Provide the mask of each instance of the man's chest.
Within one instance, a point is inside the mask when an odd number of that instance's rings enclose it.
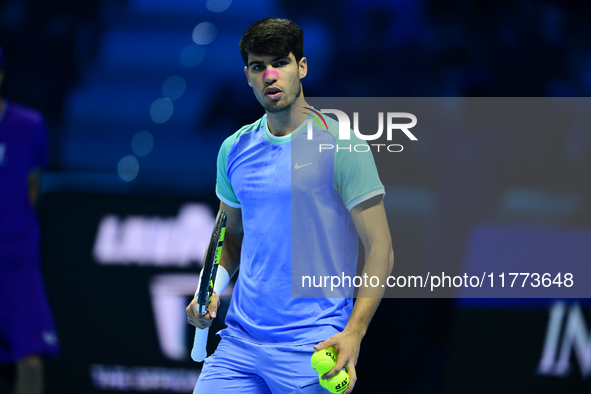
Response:
[[[251,147],[239,152],[232,157],[228,167],[228,176],[238,200],[244,205],[246,203],[289,198],[291,186],[291,176],[290,172],[291,156],[289,144],[281,145],[266,145]]]
[[[322,152],[317,147],[310,144],[300,145],[299,140],[294,143],[279,145],[271,145],[245,150],[234,156],[228,168],[228,175],[236,196],[243,205],[249,201],[259,202],[270,200],[276,201],[280,199],[284,201],[289,200],[292,196],[332,194],[334,190],[334,155],[329,152]]]

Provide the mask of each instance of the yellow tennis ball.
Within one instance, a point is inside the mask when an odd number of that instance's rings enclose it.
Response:
[[[342,369],[337,375],[330,379],[323,380],[319,374],[320,385],[332,393],[340,393],[344,392],[347,388],[349,384],[349,376],[346,370]]]
[[[323,375],[331,370],[335,366],[337,358],[337,354],[332,347],[331,347],[317,351],[312,355],[311,362],[313,369],[321,375]]]

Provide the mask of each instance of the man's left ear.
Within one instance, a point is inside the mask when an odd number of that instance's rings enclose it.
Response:
[[[299,65],[299,73],[300,79],[304,78],[307,74],[307,59],[304,57],[303,56],[300,60]]]

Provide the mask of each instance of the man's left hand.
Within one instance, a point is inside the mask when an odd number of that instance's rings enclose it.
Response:
[[[334,368],[330,371],[322,376],[321,379],[330,379],[345,367],[349,375],[349,385],[347,389],[343,394],[351,393],[356,382],[357,378],[355,368],[359,354],[362,335],[346,329],[344,331],[336,334],[324,341],[314,346],[316,351],[330,347],[333,347],[337,353],[337,361]]]

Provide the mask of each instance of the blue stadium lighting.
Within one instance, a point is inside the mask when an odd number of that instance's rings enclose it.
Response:
[[[172,115],[174,111],[174,105],[171,99],[167,98],[159,98],[154,101],[150,107],[150,116],[153,122],[158,123],[164,123],[168,121]]]
[[[154,139],[152,133],[146,130],[142,131],[138,131],[132,138],[131,144],[131,148],[134,154],[139,157],[144,157],[148,155],[152,151],[154,144]]]
[[[128,155],[120,159],[117,166],[117,172],[119,176],[122,180],[126,182],[130,182],[134,180],[137,176],[139,172],[139,163],[136,157],[132,155]]]
[[[205,45],[209,44],[216,38],[218,31],[217,26],[210,22],[200,22],[194,29],[192,35],[192,39],[196,44],[201,45]]]
[[[162,93],[163,97],[173,100],[179,99],[185,92],[187,84],[185,79],[180,76],[175,75],[169,77],[163,82],[162,89]]]
[[[185,67],[190,68],[195,67],[200,64],[203,60],[205,56],[205,49],[201,46],[193,43],[184,47],[181,52],[180,57],[180,63]]]
[[[225,11],[229,8],[232,3],[232,0],[207,0],[206,5],[206,7],[209,11],[218,13],[221,12]]]

